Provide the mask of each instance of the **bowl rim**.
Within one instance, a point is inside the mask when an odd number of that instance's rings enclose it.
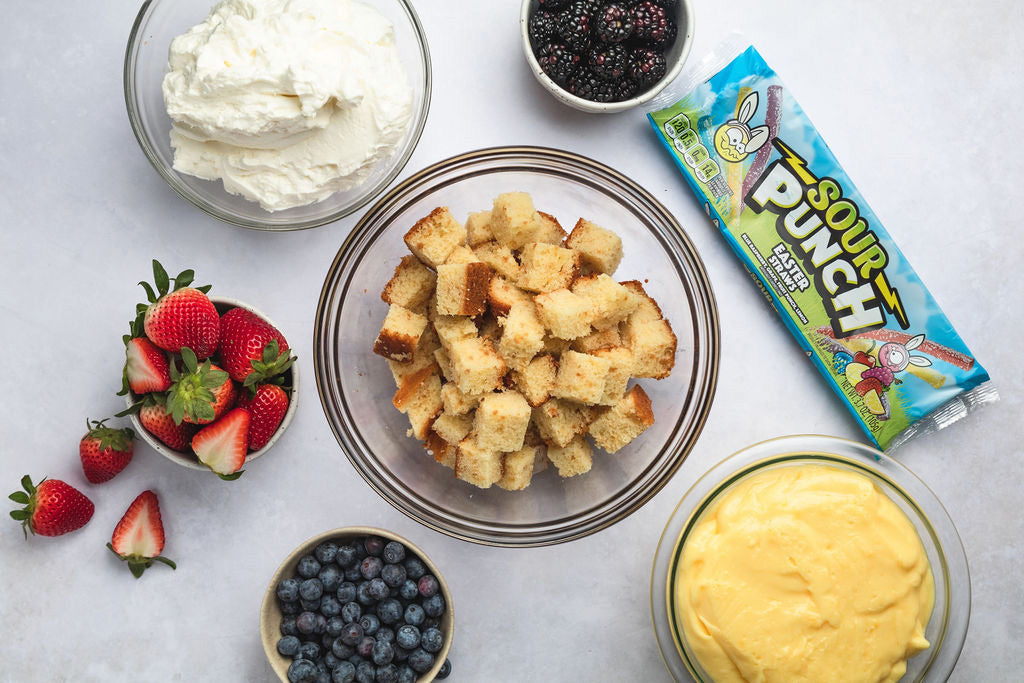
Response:
[[[674,215],[649,192],[627,176],[591,158],[563,150],[533,146],[509,146],[478,149],[435,162],[404,180],[379,199],[344,239],[327,273],[318,303],[314,327],[314,370],[319,398],[329,425],[342,451],[356,470],[378,495],[402,513],[427,527],[458,539],[496,547],[537,547],[567,542],[596,533],[624,519],[644,505],[667,485],[697,442],[709,415],[716,392],[720,358],[720,331],[718,310],[710,280],[698,251]],[[330,362],[321,357],[328,331],[324,329],[329,306],[340,294],[332,290],[348,288],[348,282],[335,282],[342,263],[351,259],[353,245],[362,240],[379,217],[419,196],[418,185],[446,171],[493,159],[521,159],[526,157],[582,167],[617,183],[631,192],[663,221],[664,232],[679,242],[680,250],[665,246],[686,268],[694,288],[691,312],[696,340],[692,355],[703,358],[707,368],[691,377],[689,391],[695,404],[691,431],[680,437],[674,453],[659,469],[660,475],[623,499],[614,499],[603,513],[559,525],[561,520],[511,526],[440,514],[435,505],[417,496],[397,495],[406,492],[393,489],[390,481],[371,471],[349,447],[347,431],[333,420],[328,388],[334,381],[328,368]]]
[[[410,143],[407,150],[398,158],[390,171],[378,181],[373,190],[357,201],[328,214],[284,224],[272,224],[255,219],[240,217],[194,194],[177,176],[176,172],[162,163],[144,129],[138,109],[135,104],[135,58],[142,42],[143,28],[150,8],[162,0],[144,0],[133,23],[125,51],[122,74],[124,99],[132,132],[144,155],[163,180],[181,197],[210,216],[236,227],[271,232],[284,232],[316,228],[339,220],[354,213],[378,197],[404,169],[417,148],[423,134],[429,114],[432,96],[432,61],[426,33],[411,0],[393,0],[402,6],[412,25],[423,62],[424,82],[422,113],[412,119]]]
[[[904,464],[867,444],[840,437],[816,434],[794,434],[765,440],[746,446],[716,463],[699,477],[675,506],[660,536],[652,565],[650,585],[651,622],[661,657],[670,674],[676,679],[676,670],[670,662],[681,663],[694,682],[704,680],[684,651],[671,608],[673,602],[672,577],[682,551],[682,541],[708,506],[740,480],[772,466],[804,462],[845,467],[887,485],[886,495],[892,499],[894,493],[914,511],[939,556],[939,566],[931,565],[933,575],[942,575],[946,608],[945,615],[938,615],[934,609],[928,620],[944,616],[937,643],[931,643],[932,655],[917,680],[947,680],[960,656],[969,626],[971,599],[970,572],[962,540],[945,507],[926,483]],[[666,621],[668,633],[658,624],[662,619]],[[914,524],[920,536],[922,531]]]
[[[274,446],[292,422],[298,404],[299,377],[298,358],[289,367],[291,374],[291,389],[288,408],[278,428],[263,447],[246,455],[245,465],[262,456]],[[135,431],[148,445],[161,455],[181,466],[205,472],[210,471],[207,466],[181,452],[171,449],[157,439],[144,428],[136,413],[130,413],[129,418]],[[258,316],[276,329],[280,330],[276,323],[258,309],[234,298],[217,296],[208,296],[215,306],[226,306],[230,308],[243,308]],[[137,395],[130,391],[125,397],[126,406],[130,407],[143,396]]]
[[[445,644],[441,651],[435,655],[435,663],[431,669],[417,678],[418,683],[427,683],[433,680],[448,657],[454,638],[455,612],[450,588],[437,566],[422,549],[401,535],[381,528],[365,526],[346,526],[322,532],[300,543],[281,563],[272,576],[261,602],[259,622],[261,640],[265,655],[272,668],[283,683],[287,683],[287,675],[277,668],[286,660],[276,651],[276,644],[280,636],[279,625],[268,623],[276,616],[278,620],[282,617],[276,601],[276,586],[286,572],[294,568],[300,558],[309,553],[322,542],[342,537],[350,538],[372,535],[400,542],[420,558],[437,580],[446,603],[446,610],[442,622]],[[287,664],[282,671],[287,671]]]
[[[522,0],[520,14],[520,42],[527,62],[533,75],[550,94],[564,104],[585,113],[608,114],[619,113],[646,103],[653,99],[679,76],[692,48],[694,35],[694,12],[691,0],[679,0],[677,12],[686,23],[686,31],[677,38],[683,40],[679,57],[661,80],[639,95],[619,102],[603,103],[595,102],[573,95],[553,81],[541,68],[533,52],[528,33],[528,22],[532,7],[538,0]]]

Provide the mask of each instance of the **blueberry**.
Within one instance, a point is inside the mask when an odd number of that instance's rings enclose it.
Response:
[[[355,550],[357,563],[358,562],[365,558],[368,554],[365,548],[365,537],[358,539],[352,544]]]
[[[325,565],[335,561],[338,550],[338,545],[331,541],[326,541],[317,546],[314,552],[316,558],[320,563]]]
[[[450,660],[446,659],[439,670],[436,676],[436,679],[445,679],[450,675],[452,667]]]
[[[355,681],[356,669],[350,662],[344,661],[332,669],[331,679],[332,683],[352,683]]]
[[[315,642],[307,641],[300,645],[299,650],[299,657],[314,662],[320,657],[321,651],[320,645]]]
[[[316,668],[312,661],[302,659],[296,659],[290,664],[287,672],[287,676],[290,683],[301,683],[313,680],[316,673]]]
[[[313,679],[313,683],[331,683],[331,678],[329,673],[325,670],[318,670]]]
[[[400,562],[404,559],[406,554],[404,545],[396,541],[391,541],[386,544],[382,552],[382,556],[387,563],[396,563]]]
[[[388,664],[394,659],[394,646],[389,642],[375,641],[372,650],[372,661],[378,666],[383,666]]]
[[[287,657],[291,657],[298,653],[301,643],[297,637],[293,635],[287,635],[278,640],[277,649],[280,654]]]
[[[284,602],[280,603],[280,608],[283,615],[288,616],[293,616],[302,611],[301,605],[299,601],[293,602]]]
[[[444,636],[440,630],[436,628],[428,628],[422,631],[421,640],[421,647],[429,653],[435,653],[440,652],[444,644]]]
[[[379,683],[398,683],[398,668],[393,664],[388,664],[378,668],[377,671],[375,680]]]
[[[418,558],[414,556],[410,556],[405,559],[404,564],[408,577],[413,580],[417,580],[427,573],[427,569],[424,563]]]
[[[302,581],[299,587],[299,593],[302,600],[313,601],[320,599],[324,592],[324,587],[322,581],[318,578],[312,578]]]
[[[364,635],[362,628],[358,623],[353,622],[346,624],[340,637],[343,643],[352,647],[356,646],[363,637]]]
[[[344,619],[346,623],[357,622],[360,618],[362,614],[362,608],[358,602],[349,602],[341,607],[340,616]]]
[[[317,634],[322,634],[326,633],[327,625],[327,618],[320,614],[315,614],[316,623],[314,633]]]
[[[332,670],[338,666],[343,660],[337,658],[330,650],[323,655],[322,661],[328,670]]]
[[[332,595],[326,595],[321,599],[320,608],[320,613],[329,619],[333,617],[336,617],[341,613],[342,607],[341,603]]]
[[[401,565],[397,564],[385,564],[381,570],[380,577],[387,585],[393,588],[403,585],[406,580],[407,576],[405,568]]]
[[[301,558],[297,565],[296,571],[302,578],[307,579],[312,578],[318,575],[321,569],[321,563],[312,555],[306,555]]]
[[[342,638],[339,637],[333,642],[331,650],[334,655],[340,659],[350,659],[355,653],[355,649],[343,642]]]
[[[280,581],[276,588],[276,595],[279,600],[283,602],[296,602],[299,598],[299,580],[295,578],[288,578]]]
[[[346,660],[353,664],[358,668],[365,660],[365,658],[357,654],[353,654]]]
[[[399,669],[398,679],[398,683],[415,683],[417,676],[415,672],[406,664]]]
[[[419,673],[424,673],[428,671],[433,667],[434,661],[434,656],[421,648],[417,648],[411,652],[408,661],[410,667],[415,671]]]
[[[374,638],[370,636],[364,636],[360,642],[355,647],[357,654],[363,657],[371,657],[373,648],[376,642]]]
[[[375,601],[380,601],[390,597],[390,590],[387,584],[380,578],[375,578],[364,584],[368,586],[367,591],[368,595]]]
[[[383,566],[383,562],[379,557],[369,556],[363,560],[360,566],[362,577],[368,580],[376,578],[380,575]]]
[[[405,662],[408,658],[411,650],[405,648],[396,644],[394,648],[395,650],[395,657],[394,661],[397,663]]]
[[[394,643],[396,639],[396,635],[393,629],[386,627],[381,627],[375,635],[375,639],[378,641]]]
[[[419,605],[414,603],[407,606],[404,613],[404,619],[406,623],[415,626],[421,626],[425,620],[426,616],[424,609]]]
[[[434,628],[439,629],[441,625],[441,620],[436,617],[428,617],[424,621],[421,627],[421,631],[430,628]]]
[[[390,625],[399,621],[402,617],[403,613],[401,603],[394,599],[389,598],[378,603],[376,612],[382,623]]]
[[[434,595],[424,600],[422,604],[424,610],[427,615],[431,617],[439,617],[445,612],[445,603],[444,598],[440,595]]]
[[[363,546],[368,555],[373,556],[380,557],[385,546],[385,540],[378,536],[369,536],[364,539]]]
[[[322,584],[325,592],[332,593],[336,591],[343,581],[343,571],[333,564],[324,566],[318,575],[318,577]]]
[[[440,588],[438,581],[432,574],[427,574],[418,579],[418,590],[421,596],[428,598],[437,594]]]
[[[296,627],[299,633],[305,635],[313,634],[315,632],[317,624],[316,614],[310,611],[306,611],[299,614],[296,619]]]
[[[364,581],[358,585],[357,592],[357,600],[362,606],[370,606],[378,600],[370,594],[372,581],[368,582]]]
[[[301,599],[299,603],[303,611],[315,611],[319,610],[320,604],[320,599],[313,600],[309,600]]]
[[[372,663],[364,661],[356,665],[356,677],[355,679],[357,683],[374,683],[376,675],[376,670]]]
[[[419,630],[416,626],[407,624],[400,627],[396,632],[396,644],[409,650],[415,649],[420,646],[421,635]]]
[[[296,618],[293,616],[287,616],[282,619],[280,626],[280,633],[284,636],[294,636],[298,635],[298,631],[296,623]]]
[[[408,578],[399,588],[399,596],[405,600],[412,600],[418,597],[418,588],[416,582]]]
[[[357,590],[356,586],[354,583],[346,581],[341,583],[336,590],[336,597],[342,604],[356,600]]]
[[[335,560],[338,566],[344,569],[355,565],[357,558],[356,549],[351,545],[342,545],[337,550]]]
[[[379,618],[373,614],[365,614],[360,617],[359,622],[363,629],[365,634],[371,636],[375,634],[381,625]]]
[[[344,574],[345,581],[355,582],[362,581],[363,578],[360,569],[360,565],[358,561],[355,561],[351,566],[345,569]]]
[[[327,652],[332,649],[335,638],[328,633],[324,633],[321,637],[320,641],[323,651]]]

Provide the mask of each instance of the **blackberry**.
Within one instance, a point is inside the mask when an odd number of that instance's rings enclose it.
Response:
[[[664,55],[653,49],[640,47],[634,50],[631,55],[631,62],[629,70],[629,77],[638,87],[644,89],[659,81],[665,76],[667,69],[667,63]]]
[[[637,85],[632,81],[627,78],[613,82],[613,97],[612,101],[622,101],[627,100],[635,96],[638,91]]]
[[[569,0],[537,0],[540,10],[557,11],[565,7],[569,2]]]
[[[598,10],[594,17],[594,33],[602,43],[619,43],[628,39],[633,31],[633,22],[631,13],[628,7],[619,3],[610,3]]]
[[[667,20],[664,33],[660,39],[652,39],[650,43],[664,50],[668,49],[673,45],[678,34],[678,26],[671,20]]]
[[[664,38],[668,21],[665,9],[651,0],[644,0],[633,7],[631,11],[634,35],[640,39],[660,43]]]
[[[556,32],[557,28],[556,16],[550,12],[546,11],[539,11],[530,16],[528,23],[528,34],[530,42],[534,49],[549,42]]]
[[[566,87],[577,69],[580,61],[579,55],[572,52],[567,45],[560,43],[550,43],[539,50],[537,54],[538,63],[545,74],[561,87]],[[421,570],[421,565],[413,564],[410,570],[410,564],[407,560],[406,567],[408,576],[413,579],[417,579],[424,574],[415,575]]]
[[[630,65],[629,52],[624,46],[617,44],[599,45],[589,51],[587,59],[587,65],[600,78],[613,81],[620,79],[626,74]]]
[[[569,86],[569,92],[578,97],[596,102],[610,102],[614,96],[613,84],[599,77],[588,69],[580,69],[570,81]]]
[[[557,16],[557,33],[564,43],[576,52],[582,52],[590,44],[590,32],[592,25],[592,16],[594,9],[586,0],[578,0],[570,5]]]

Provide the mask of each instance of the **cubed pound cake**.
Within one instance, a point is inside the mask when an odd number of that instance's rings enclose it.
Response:
[[[534,207],[532,199],[529,194],[521,192],[512,192],[499,195],[494,201],[489,225],[492,233],[499,243],[516,251],[531,242],[535,242],[539,226],[539,217]]]
[[[450,316],[454,315],[473,316],[483,313],[487,305],[487,295],[492,272],[488,266],[480,261],[471,263],[447,264],[437,267],[437,312],[441,315]]]
[[[591,331],[591,323],[594,318],[594,312],[592,304],[588,299],[577,295],[566,289],[560,289],[540,294],[534,298],[540,320],[553,336],[563,339],[570,340],[588,335]]]
[[[624,343],[631,349],[633,356],[632,376],[637,377],[647,377],[657,379],[662,379],[669,376],[674,366],[677,347],[677,339],[668,321],[662,319],[646,322],[631,318],[622,325],[622,335]]]
[[[552,398],[533,410],[533,420],[541,437],[549,446],[553,445],[563,447],[567,444],[576,436],[586,432],[593,418],[593,408],[569,401],[556,398]]]
[[[641,282],[634,280],[630,281],[625,281],[620,283],[631,292],[637,305],[635,311],[630,315],[636,320],[643,322],[648,322],[662,319],[663,315],[659,306],[655,300],[649,296]]]
[[[477,258],[491,267],[494,272],[512,281],[517,280],[519,273],[519,263],[516,259],[511,249],[496,242],[490,241],[474,247],[473,251]]]
[[[465,228],[454,219],[447,207],[440,207],[435,209],[427,216],[419,220],[404,236],[404,241],[412,253],[425,264],[434,268],[444,263],[454,249],[465,242],[466,236]]]
[[[403,403],[402,411],[406,413],[412,428],[406,433],[421,441],[426,440],[435,419],[443,410],[443,402],[441,396],[441,380],[436,372],[426,377]]]
[[[472,249],[464,245],[459,245],[450,253],[444,264],[457,264],[480,263],[482,262]]]
[[[381,295],[382,300],[390,304],[394,304],[410,310],[419,308],[427,302],[434,291],[436,280],[435,274],[421,263],[419,259],[412,255],[407,255],[401,259],[400,263],[395,269],[393,276],[386,285]]]
[[[447,442],[432,430],[428,435],[424,443],[424,447],[433,457],[435,461],[454,470],[456,461],[457,444],[452,444]]]
[[[473,424],[473,415],[457,415],[443,411],[434,421],[431,430],[450,444],[458,444],[471,432]]]
[[[633,363],[633,355],[630,349],[623,347],[611,347],[594,350],[593,355],[609,362],[609,370],[605,378],[604,389],[602,397],[594,403],[605,405],[611,406],[616,404],[626,391],[629,380],[632,375]]]
[[[531,417],[531,409],[524,397],[515,390],[484,395],[475,413],[473,428],[476,441],[481,448],[502,452],[512,452],[522,448]]]
[[[587,275],[579,278],[572,284],[571,291],[576,294],[590,301],[594,312],[593,327],[597,330],[605,330],[616,326],[630,315],[635,312],[639,304],[635,294],[605,273]]]
[[[441,345],[450,355],[452,346],[459,341],[476,338],[478,334],[477,327],[470,318],[461,316],[439,316],[433,320],[433,325]]]
[[[549,398],[554,387],[558,369],[558,365],[551,355],[543,354],[535,357],[523,368],[513,372],[513,379],[516,389],[524,396],[531,407],[536,407],[546,402]]]
[[[467,235],[466,240],[469,247],[474,248],[482,244],[494,239],[490,227],[491,215],[491,211],[482,211],[472,213],[468,216],[465,225]]]
[[[561,477],[566,478],[586,473],[592,468],[592,448],[585,438],[581,435],[576,437],[563,447],[555,446],[549,447],[547,451],[547,457],[556,468]]]
[[[633,440],[655,422],[650,400],[647,395],[639,385],[634,385],[613,407],[600,409],[597,416],[589,426],[589,433],[597,446],[610,453],[615,453]]]
[[[559,361],[558,373],[551,394],[556,397],[570,400],[589,405],[595,404],[604,397],[606,379],[611,367],[610,360],[570,350],[563,353]]]
[[[597,225],[587,220],[580,218],[566,240],[566,246],[580,252],[583,264],[589,271],[604,273],[610,275],[614,274],[623,257],[623,250],[621,238],[612,231]]]
[[[536,460],[540,449],[536,446],[525,445],[522,449],[502,455],[502,477],[496,484],[505,490],[516,491],[526,489],[531,482]]]
[[[496,390],[502,386],[502,380],[506,372],[506,365],[490,339],[474,337],[457,341],[448,349],[459,390],[468,395],[482,394]]]
[[[463,415],[473,410],[475,410],[483,396],[481,395],[468,395],[459,390],[456,381],[450,381],[443,384],[441,393],[445,412],[455,415]]]
[[[499,316],[507,316],[513,305],[517,303],[526,303],[532,305],[534,300],[532,295],[516,286],[513,282],[502,276],[495,276],[490,281],[488,293],[488,303],[492,312]]]
[[[568,235],[559,222],[554,216],[541,211],[537,211],[538,225],[535,235],[536,241],[561,246]]]
[[[502,476],[502,453],[481,447],[475,439],[475,435],[471,434],[461,441],[456,449],[455,470],[456,477],[480,488],[488,488],[498,482]]]
[[[569,287],[580,272],[580,254],[573,250],[549,244],[532,242],[524,246],[520,256],[520,272],[517,284],[523,289],[537,293],[546,292]]]
[[[420,339],[428,323],[427,318],[395,304],[391,304],[387,315],[374,345],[374,353],[398,362],[406,362],[412,360]]]
[[[531,302],[517,302],[511,308],[504,322],[504,326],[498,347],[499,352],[509,368],[516,370],[525,368],[543,347],[543,340],[546,332],[537,315],[535,305]]]

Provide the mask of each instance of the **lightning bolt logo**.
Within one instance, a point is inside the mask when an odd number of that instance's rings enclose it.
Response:
[[[818,182],[817,178],[806,169],[807,162],[797,154],[783,142],[777,138],[772,142],[782,156],[782,160],[787,164],[806,186],[814,185]]]
[[[884,272],[878,274],[874,280],[875,288],[882,300],[884,308],[896,318],[902,329],[906,329],[910,326],[897,290],[892,289]]]

